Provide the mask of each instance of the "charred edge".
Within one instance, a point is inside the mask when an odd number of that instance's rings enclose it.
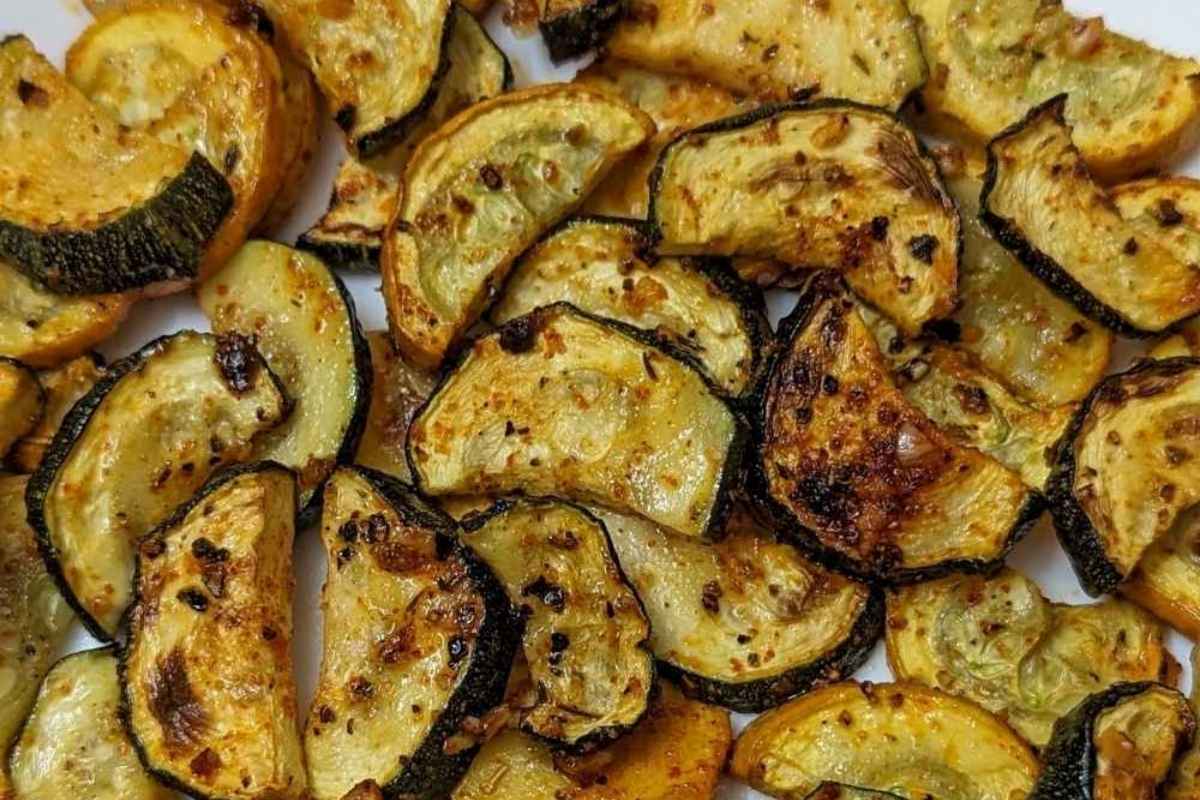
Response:
[[[267,42],[273,42],[275,35],[274,25],[262,6],[252,0],[235,0],[227,12],[226,21],[233,26],[250,28]]]
[[[296,248],[314,254],[328,265],[336,269],[353,272],[379,272],[382,244],[357,244],[324,237],[315,227],[301,235],[296,242]]]
[[[604,44],[610,36],[616,25],[626,12],[626,0],[585,0],[563,13],[539,20],[539,27],[551,59],[556,64],[580,56]]]

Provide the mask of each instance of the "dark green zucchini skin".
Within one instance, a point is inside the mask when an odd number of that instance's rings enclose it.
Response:
[[[333,268],[349,272],[378,272],[383,245],[354,244],[343,242],[328,241],[312,235],[310,231],[300,235],[295,244],[296,249],[312,253]]]
[[[1093,727],[1101,713],[1124,700],[1153,688],[1169,688],[1153,682],[1127,682],[1119,683],[1085,698],[1070,712],[1055,723],[1051,739],[1041,753],[1043,768],[1028,800],[1092,800],[1097,766],[1097,756],[1093,736]],[[1188,736],[1186,742],[1181,742],[1181,750],[1189,744],[1192,737]]]
[[[1166,376],[1200,368],[1200,357],[1176,357],[1162,360],[1143,360],[1124,372],[1108,376],[1093,389],[1078,408],[1055,448],[1055,462],[1045,489],[1049,507],[1057,536],[1070,561],[1083,589],[1094,597],[1113,591],[1126,576],[1109,558],[1102,539],[1073,492],[1076,468],[1074,444],[1097,398],[1110,396],[1123,391],[1119,385],[1127,377],[1149,373]]]
[[[135,352],[111,364],[89,392],[79,399],[67,414],[46,450],[38,469],[31,476],[26,488],[27,522],[35,534],[41,556],[60,593],[77,615],[90,635],[102,642],[112,641],[112,637],[91,615],[78,600],[65,577],[60,559],[60,554],[52,542],[44,514],[44,502],[57,473],[72,451],[77,440],[84,433],[90,419],[107,395],[123,377],[141,368],[147,359],[159,352],[166,343],[175,336],[193,331],[183,330],[154,339]],[[280,380],[260,356],[260,369],[274,383],[282,398],[288,396]]]
[[[882,637],[886,613],[884,595],[880,588],[872,586],[866,605],[855,622],[850,635],[835,648],[823,654],[813,662],[793,668],[777,676],[739,683],[723,681],[693,673],[664,660],[657,661],[661,674],[679,686],[685,695],[705,703],[722,706],[741,713],[759,713],[775,707],[792,698],[825,684],[848,678],[869,659],[876,643]]]
[[[873,586],[885,586],[918,583],[954,573],[989,573],[1000,567],[1011,550],[1029,531],[1042,513],[1045,503],[1039,492],[1031,492],[1009,533],[1005,546],[995,559],[951,559],[920,568],[890,568],[885,575],[822,543],[816,534],[800,523],[783,504],[774,499],[771,493],[764,462],[765,450],[760,447],[754,455],[746,459],[745,484],[756,515],[809,558],[822,566]],[[791,342],[806,326],[823,299],[833,294],[840,295],[849,291],[840,278],[828,272],[818,272],[806,285],[794,309],[778,326],[778,346],[768,365],[766,378],[761,382],[752,413],[753,441],[757,444],[764,442],[770,377],[789,348]]]
[[[225,177],[199,153],[193,153],[184,170],[144,204],[131,209],[118,218],[89,231],[54,230],[36,231],[0,217],[0,256],[49,289],[60,294],[96,294],[127,291],[166,281],[187,281],[195,278],[207,245],[231,209],[234,195]]]
[[[626,0],[584,0],[579,5],[567,12],[539,21],[539,28],[552,61],[556,64],[579,56],[605,44],[619,20],[625,15]]]

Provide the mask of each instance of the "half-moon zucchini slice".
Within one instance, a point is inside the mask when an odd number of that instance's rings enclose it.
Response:
[[[1105,378],[1079,409],[1058,447],[1056,464],[1047,489],[1056,530],[1084,589],[1095,596],[1112,590],[1131,572],[1152,544],[1167,535],[1182,513],[1200,501],[1200,485],[1192,460],[1200,456],[1200,358],[1175,358],[1157,361],[1144,361],[1125,372]]]
[[[606,46],[616,56],[651,69],[693,75],[765,101],[780,101],[813,95],[844,98],[896,110],[926,79],[926,70],[914,24],[902,0],[825,0],[819,3],[798,4],[789,0],[769,0],[752,4],[734,3],[706,4],[705,0],[631,0],[629,11]]]
[[[652,627],[650,645],[664,675],[679,684],[687,695],[746,713],[762,711],[821,684],[846,678],[865,662],[882,632],[884,609],[882,593],[810,564],[788,544],[779,543],[740,514],[731,518],[727,536],[714,546],[670,534],[644,519],[598,510],[594,512],[605,524],[622,567],[644,605]]]
[[[498,495],[513,492],[558,496],[644,516],[684,536],[705,536],[719,532],[729,506],[743,438],[739,419],[691,365],[689,356],[620,323],[594,317],[562,302],[508,322],[499,331],[476,340],[447,375],[409,427],[408,455],[415,481],[430,495]]]
[[[354,462],[405,481],[412,480],[406,453],[409,425],[418,410],[426,401],[436,382],[436,375],[411,366],[396,350],[387,331],[375,331],[367,334],[374,376],[368,417]]]
[[[1200,118],[1200,62],[1171,56],[1133,39],[1105,30],[1102,18],[1079,19],[1065,10],[1062,3],[1021,0],[974,2],[967,0],[908,0],[931,76],[921,95],[930,115],[943,131],[982,142],[1020,118],[1032,106],[1058,94],[1070,95],[1065,114],[1076,131],[1076,141],[1089,168],[1105,182],[1141,173],[1167,161],[1194,142]]]
[[[764,385],[757,414],[759,448],[749,467],[752,492],[779,531],[826,566],[867,579],[906,582],[927,579],[951,571],[983,571],[996,566],[1036,518],[1040,505],[1036,493],[1024,486],[1019,475],[983,453],[957,444],[904,397],[848,291],[835,275],[823,272],[813,280],[792,314],[780,324],[781,345]]]
[[[988,147],[989,166],[981,197],[982,219],[997,240],[1017,256],[1027,268],[1092,319],[1123,335],[1140,336],[1154,334],[1200,311],[1200,273],[1166,244],[1156,225],[1123,218],[1104,191],[1093,182],[1075,145],[1064,115],[1066,96],[1057,97],[1030,111],[1026,117],[991,141]],[[1200,233],[1193,233],[1195,254],[1200,258]]]
[[[9,454],[8,463],[16,472],[34,473],[67,414],[78,400],[90,391],[104,373],[103,362],[97,354],[90,354],[75,359],[54,370],[40,373],[38,379],[45,397],[45,408],[36,426],[16,443]]]
[[[729,768],[731,776],[781,800],[808,797],[822,782],[835,781],[910,798],[955,798],[959,800],[1010,800],[1030,793],[1040,766],[1028,746],[1001,721],[972,702],[935,690],[908,684],[861,684],[846,682],[813,691],[755,719],[736,741]]]
[[[46,676],[37,693],[36,702],[6,761],[16,797],[46,800],[68,800],[73,797],[94,800],[168,800],[176,795],[153,779],[144,768],[120,721],[119,708],[118,658],[112,647],[74,653],[57,662]]]
[[[1200,638],[1200,508],[1193,507],[1179,514],[1167,532],[1159,537],[1147,548],[1126,580],[1117,589],[1125,597],[1141,606],[1192,639]]]
[[[0,257],[57,293],[94,294],[152,287],[158,290],[177,287],[194,279],[210,242],[234,204],[229,182],[201,154],[166,145],[143,133],[122,130],[118,122],[86,100],[22,35],[0,40],[0,195],[5,199],[0,214]]]
[[[394,213],[400,189],[400,177],[417,146],[447,120],[470,105],[505,92],[513,82],[512,70],[507,58],[478,21],[457,3],[452,10],[455,20],[449,43],[449,66],[430,109],[405,137],[379,156],[363,161],[349,154],[338,168],[328,210],[298,241],[297,246],[315,252],[331,265],[343,269],[378,271],[385,229]]]
[[[827,268],[842,271],[855,291],[899,323],[905,333],[918,333],[926,322],[949,315],[954,308],[962,226],[957,209],[942,184],[937,165],[911,129],[889,112],[842,101],[774,106],[705,125],[679,137],[663,150],[650,180],[650,221],[656,231],[658,252],[671,255],[719,255],[774,259],[800,270]]]
[[[1166,782],[1176,757],[1191,745],[1196,727],[1196,715],[1187,699],[1176,690],[1154,683],[1122,683],[1087,697],[1074,710],[1055,725],[1053,738],[1043,752],[1044,768],[1030,797],[1034,800],[1151,800],[1159,796],[1158,787]]]
[[[66,78],[95,104],[104,109],[128,129],[140,130],[181,149],[201,153],[228,180],[234,195],[233,208],[211,242],[201,267],[200,278],[213,274],[238,249],[266,211],[282,182],[285,133],[280,66],[273,47],[258,32],[254,18],[231,13],[223,4],[203,0],[181,3],[170,0],[127,0],[118,7],[102,13],[70,47],[66,59]]]
[[[385,237],[383,260],[383,292],[396,345],[418,366],[434,368],[492,300],[516,258],[544,232],[577,207],[617,161],[649,138],[655,126],[642,112],[609,94],[565,84],[549,84],[511,93],[475,105],[454,117],[420,145],[405,168],[405,194]]]
[[[457,18],[451,14],[452,0],[358,0],[349,4],[331,4],[323,0],[267,0],[274,21],[282,27],[290,44],[302,55],[325,97],[326,105],[354,151],[363,158],[380,154],[404,137],[422,118],[433,102],[449,65],[447,44]]]
[[[313,255],[271,242],[256,241],[246,244],[223,269],[196,289],[198,302],[217,333],[252,337],[270,369],[279,377],[294,408],[287,421],[255,443],[254,458],[277,461],[297,471],[302,519],[307,520],[319,502],[319,488],[336,465],[352,461],[366,422],[372,391],[373,373],[368,346],[358,321],[353,299],[335,273]]]
[[[45,395],[35,372],[20,362],[0,356],[0,461],[4,458],[18,441],[33,431],[43,416],[45,405]]]
[[[774,341],[760,291],[738,280],[723,260],[682,258],[656,258],[649,254],[649,240],[644,226],[633,220],[583,217],[567,220],[519,259],[499,300],[488,314],[492,323],[501,324],[544,305],[564,300],[585,311],[641,328],[694,355],[713,384],[730,396],[742,396],[754,389]]]
[[[626,0],[538,0],[539,12],[538,26],[552,61],[556,63],[584,55],[588,52],[604,45],[626,9]]]
[[[913,681],[970,699],[1002,718],[1037,748],[1049,742],[1054,723],[1089,695],[1122,681],[1173,680],[1177,666],[1165,647],[1165,629],[1145,612],[1122,600],[1108,599],[1099,604],[1074,606],[1049,602],[1032,580],[1008,568],[991,577],[955,576],[891,591],[888,597],[887,651],[889,664],[898,680]]]
[[[122,716],[145,766],[161,781],[194,797],[299,799],[307,793],[292,667],[292,556],[298,493],[294,474],[278,464],[263,462],[229,469],[214,478],[139,544],[135,596],[128,618],[128,639],[121,656]]]
[[[558,500],[501,501],[489,510],[463,519],[464,541],[495,573],[523,620],[522,647],[538,695],[531,706],[520,708],[522,729],[575,751],[589,751],[631,730],[647,712],[655,684],[654,658],[647,645],[651,627],[639,599],[619,567],[604,523],[581,508]]]
[[[377,783],[386,797],[425,798],[444,797],[466,771],[477,748],[451,746],[469,725],[501,702],[520,633],[503,589],[485,566],[456,543],[454,521],[424,503],[409,487],[364,468],[339,467],[326,486],[320,536],[328,558],[328,572],[321,599],[325,633],[320,677],[303,736],[310,786],[316,800],[336,800],[365,779]]]
[[[26,498],[30,524],[37,533],[43,553],[64,594],[94,636],[110,639],[130,598],[136,542],[188,498],[221,466],[249,459],[255,437],[284,421],[290,405],[281,387],[249,340],[184,331],[154,341],[108,368],[105,376],[68,412],[30,482]]]

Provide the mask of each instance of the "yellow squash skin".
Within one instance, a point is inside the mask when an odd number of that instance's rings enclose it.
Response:
[[[409,424],[434,387],[436,378],[434,374],[416,368],[409,364],[393,345],[388,331],[374,331],[367,334],[374,374],[369,414],[354,462],[406,481],[411,481],[411,473],[406,454]]]
[[[36,374],[24,364],[0,358],[0,459],[4,458],[18,441],[33,431],[43,417],[45,404],[45,396]]]

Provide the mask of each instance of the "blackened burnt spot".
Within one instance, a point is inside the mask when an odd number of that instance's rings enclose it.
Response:
[[[702,586],[701,599],[701,604],[704,609],[709,612],[715,614],[720,611],[720,599],[723,594],[720,584],[715,580],[710,580]]]
[[[790,498],[804,507],[813,514],[822,518],[830,528],[838,530],[849,530],[853,528],[853,521],[858,515],[860,504],[858,496],[850,483],[835,476],[826,474],[806,475],[798,481],[790,494]]]
[[[22,79],[18,81],[17,90],[18,98],[24,105],[38,107],[45,107],[49,105],[49,95],[45,90],[29,81]]]
[[[960,341],[962,334],[962,329],[959,323],[950,319],[941,319],[928,321],[923,328],[925,332],[936,337],[944,342],[954,343]]]
[[[194,775],[203,778],[210,778],[221,767],[222,762],[218,754],[210,748],[206,748],[193,758],[189,764],[189,768]]]
[[[234,394],[240,395],[254,389],[261,363],[256,347],[256,338],[234,332],[218,335],[214,360],[225,382]]]
[[[228,23],[237,27],[244,27],[251,28],[268,41],[272,41],[275,33],[273,24],[261,6],[248,0],[237,0],[231,7],[226,17]]]
[[[1153,212],[1153,214],[1161,227],[1173,227],[1182,223],[1185,219],[1173,200],[1165,198],[1159,201]]]
[[[202,613],[206,611],[208,607],[208,598],[203,592],[196,588],[186,588],[179,591],[177,595],[177,599],[196,611]]]
[[[490,164],[486,164],[479,170],[480,178],[486,187],[492,191],[499,191],[503,186],[503,179],[498,169],[494,166]]]
[[[912,256],[916,259],[926,264],[933,264],[933,255],[939,244],[937,238],[929,234],[924,234],[912,238],[909,242],[909,249]]]
[[[365,530],[363,533],[363,538],[367,543],[372,544],[385,541],[390,534],[390,526],[383,514],[379,513],[374,513],[368,518]]]
[[[205,537],[199,537],[193,541],[191,549],[193,556],[198,560],[205,563],[215,563],[224,562],[229,559],[230,553],[227,548],[218,548],[210,540]]]
[[[348,132],[353,128],[356,120],[357,110],[355,106],[351,104],[343,105],[336,113],[335,118],[336,123],[343,131]]]
[[[164,658],[158,661],[147,680],[146,687],[149,710],[162,728],[164,741],[168,750],[175,751],[183,750],[198,743],[208,726],[207,716],[190,684],[184,654],[176,647]]]
[[[870,223],[870,232],[873,239],[879,242],[886,240],[889,228],[890,222],[889,218],[885,216],[875,216]]]
[[[534,313],[513,320],[501,327],[499,334],[499,343],[502,349],[509,353],[518,354],[528,352],[534,348],[541,325],[540,319]]]
[[[539,576],[536,580],[526,585],[522,590],[522,597],[535,596],[543,603],[559,613],[565,609],[566,593],[561,587],[551,583],[543,576]]]

